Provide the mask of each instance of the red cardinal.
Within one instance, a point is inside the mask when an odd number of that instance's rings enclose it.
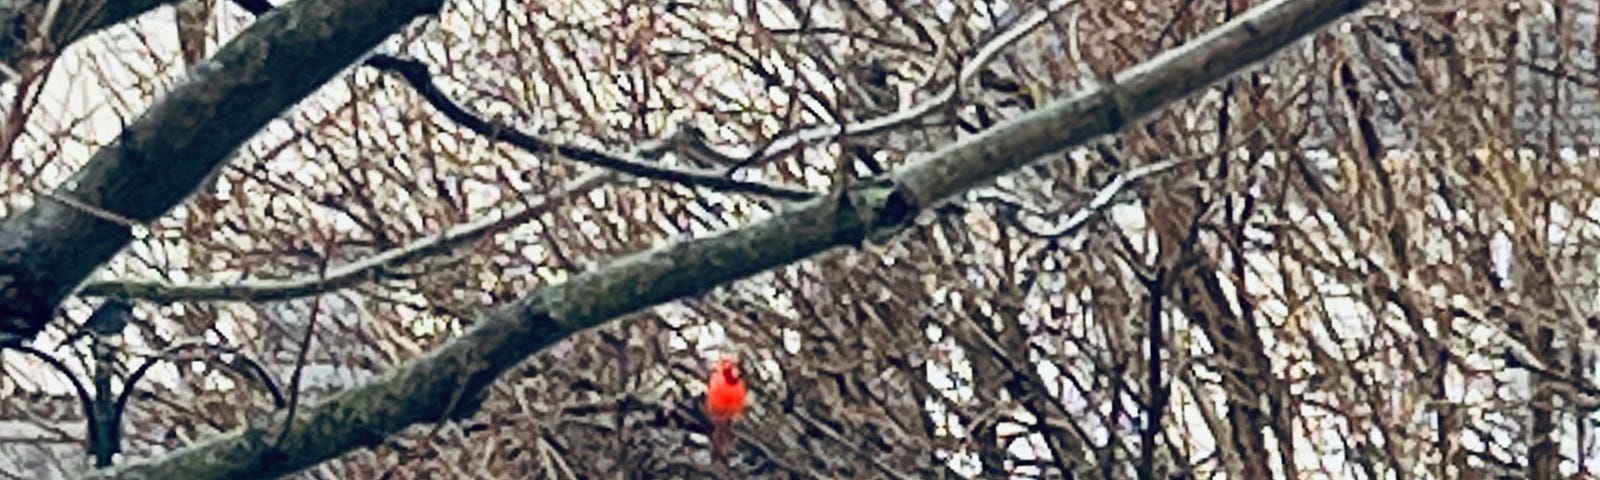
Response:
[[[717,362],[708,381],[707,398],[707,411],[713,425],[711,444],[714,458],[720,460],[726,456],[725,449],[731,437],[731,425],[740,415],[745,406],[747,388],[740,375],[736,360],[726,357]]]

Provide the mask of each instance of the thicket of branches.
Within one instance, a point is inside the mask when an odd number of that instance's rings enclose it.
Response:
[[[0,477],[75,477],[93,469],[87,444],[108,441],[85,417],[121,411],[119,475],[172,471],[198,451],[249,458],[209,473],[296,471],[312,450],[338,456],[295,475],[307,478],[1074,478],[1409,478],[1566,477],[1594,470],[1596,255],[1596,14],[1592,4],[1476,1],[1375,2],[1226,81],[1207,86],[1227,61],[1195,61],[1165,78],[1135,68],[1153,57],[1214,58],[1183,49],[1261,4],[1233,0],[993,2],[978,0],[444,2],[358,0],[188,1],[183,42],[166,1],[0,1],[6,83],[0,85],[0,171],[7,221],[0,229],[0,293],[45,292],[1,306]],[[709,359],[725,351],[740,355],[754,393],[727,466],[710,462],[700,396]],[[1009,132],[1072,147],[938,204],[1037,146],[981,133],[1077,96],[1097,118]],[[1272,44],[1321,23],[1305,19],[1363,3],[1288,0],[1313,7],[1234,31]],[[459,384],[411,388],[429,378],[429,359],[468,362]],[[118,298],[134,304],[126,329],[87,321]],[[969,147],[999,165],[917,169],[929,159],[957,159]],[[365,405],[413,401],[395,420],[358,418]],[[125,403],[84,406],[77,399],[126,384]],[[495,345],[485,324],[543,344]],[[743,277],[744,258],[786,265]],[[688,297],[604,323],[667,294]],[[758,222],[786,215],[838,225]],[[192,18],[211,39],[197,53]],[[853,246],[789,262],[840,242]]]

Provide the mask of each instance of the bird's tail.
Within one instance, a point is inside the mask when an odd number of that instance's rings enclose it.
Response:
[[[710,440],[713,460],[718,463],[725,462],[727,457],[727,446],[731,433],[731,422],[714,420]]]

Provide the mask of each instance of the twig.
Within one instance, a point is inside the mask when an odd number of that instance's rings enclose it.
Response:
[[[1031,236],[1047,239],[1061,238],[1075,233],[1095,215],[1101,213],[1129,183],[1166,171],[1189,162],[1192,159],[1182,158],[1163,161],[1134,168],[1120,174],[1102,186],[1088,203],[1077,210],[1065,220],[1056,226],[1054,232],[1039,232],[1025,226],[1014,217],[1012,222]],[[1010,208],[1013,216],[1022,211],[1032,211],[1030,207],[1015,199],[997,194],[991,193],[979,199],[1002,204]]]
[[[36,189],[36,194],[56,201],[100,219],[132,229],[144,228],[143,224],[123,215],[100,208],[57,192],[41,189]]]
[[[963,85],[971,83],[995,56],[1040,25],[1053,14],[1076,0],[1054,0],[1045,7],[1019,20],[1008,29],[986,43],[963,67],[955,83],[948,85],[936,94],[908,108],[860,122],[843,125],[834,124],[807,129],[773,140],[763,149],[756,152],[747,163],[758,163],[756,159],[764,159],[783,154],[803,145],[833,137],[849,137],[869,135],[889,130],[918,120],[936,111],[940,110],[957,97]]]
[[[821,432],[827,437],[861,458],[866,460],[883,473],[892,478],[906,479],[912,477],[897,471],[869,453],[855,446],[855,442],[849,442],[829,426],[820,422],[803,412],[797,411],[792,414],[801,420],[809,426]]]
[[[198,348],[219,357],[224,354],[232,355],[246,363],[251,372],[247,372],[230,362],[221,362],[238,373],[255,377],[272,398],[275,408],[282,409],[287,403],[281,390],[273,380],[267,371],[260,363],[234,348],[206,344],[195,341],[184,341],[170,346],[147,358],[124,379],[122,390],[117,399],[114,411],[121,415],[135,390],[135,386],[150,369],[159,362],[165,360],[170,361],[175,359],[176,355],[189,348]]]
[[[1170,386],[1163,382],[1161,353],[1168,348],[1164,339],[1163,312],[1163,301],[1168,292],[1168,270],[1162,268],[1156,273],[1155,278],[1145,282],[1149,297],[1149,316],[1147,340],[1147,393],[1150,397],[1143,412],[1145,421],[1141,433],[1140,446],[1141,452],[1137,471],[1140,479],[1155,479],[1155,462],[1156,438],[1163,430],[1163,421],[1170,398]]]
[[[299,343],[299,348],[288,388],[288,396],[287,417],[292,418],[296,412],[302,396],[300,390],[304,366],[307,361],[314,337],[316,327],[322,304],[322,296],[312,296],[312,307],[307,319],[304,333]],[[329,262],[333,255],[336,242],[336,236],[324,231],[324,246],[323,257],[318,269],[317,276],[322,279],[326,279]],[[273,445],[282,445],[284,440],[291,432],[294,422],[285,422],[283,427]]]

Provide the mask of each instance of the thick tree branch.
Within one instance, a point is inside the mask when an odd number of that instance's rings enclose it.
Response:
[[[884,240],[909,225],[920,210],[1061,149],[1119,129],[1167,103],[1195,93],[1366,3],[1360,0],[1274,0],[1178,49],[1168,52],[1118,75],[1115,82],[1053,103],[939,151],[889,177],[859,183],[841,195],[807,201],[763,221],[715,235],[625,257],[488,313],[466,334],[374,381],[311,404],[293,417],[279,416],[159,458],[93,474],[94,478],[162,478],[229,479],[275,477],[300,470],[357,448],[372,446],[414,424],[456,417],[466,412],[448,412],[454,398],[472,398],[514,365],[560,340],[623,315],[689,295],[838,247],[873,239]],[[292,434],[275,443],[271,439],[290,422]]]
[[[0,334],[29,339],[45,327],[57,305],[94,270],[131,242],[131,228],[55,199],[66,198],[139,222],[152,222],[183,200],[215,173],[230,153],[270,121],[417,16],[437,12],[443,0],[297,0],[262,17],[202,65],[194,69],[190,80],[169,92],[49,196],[0,223]]]

